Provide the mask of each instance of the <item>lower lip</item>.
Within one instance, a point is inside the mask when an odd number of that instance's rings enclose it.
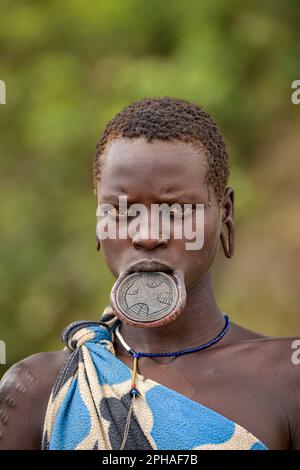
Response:
[[[130,272],[139,272],[143,271],[148,272],[165,272],[169,274],[171,274],[174,270],[174,269],[166,267],[161,267],[161,269],[158,265],[157,267],[152,265],[149,263],[142,263],[140,267],[139,266],[137,270],[138,271],[134,270]]]

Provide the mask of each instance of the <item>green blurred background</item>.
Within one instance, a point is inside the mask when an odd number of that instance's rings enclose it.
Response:
[[[78,319],[98,319],[109,298],[113,278],[95,247],[96,201],[92,188],[92,160],[97,140],[107,121],[124,106],[145,96],[172,96],[194,101],[204,106],[218,122],[228,144],[231,162],[231,184],[236,191],[237,245],[235,258],[227,261],[220,253],[213,273],[220,307],[242,325],[269,335],[300,335],[299,308],[299,258],[300,250],[299,185],[300,107],[291,103],[291,83],[300,77],[300,15],[299,0],[248,1],[226,0],[187,1],[93,0],[1,1],[0,46],[0,78],[7,84],[7,105],[0,105],[0,182],[1,186],[0,309],[0,338],[7,344],[7,365],[0,366],[0,375],[14,362],[37,352],[61,349],[60,333],[67,324]]]

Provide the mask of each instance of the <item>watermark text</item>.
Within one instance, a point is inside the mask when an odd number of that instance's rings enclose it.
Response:
[[[2,80],[0,80],[0,104],[4,105],[5,103],[6,105],[6,83]]]
[[[171,238],[185,240],[185,246],[186,250],[200,250],[204,244],[204,204],[200,203],[194,204],[183,204],[175,203],[171,205],[166,203],[156,204],[151,204],[150,219],[147,206],[138,203],[132,204],[128,207],[127,202],[127,196],[120,195],[118,207],[108,203],[99,204],[96,213],[98,221],[96,231],[99,240],[112,239],[123,239],[132,238],[147,239],[150,237],[157,240],[162,239],[167,240]],[[149,228],[149,220],[150,222],[150,231]]]
[[[295,365],[299,365],[300,363],[300,339],[296,339],[298,340],[294,340],[291,347],[293,348],[291,349],[295,349],[295,350],[292,355],[292,363]]]
[[[291,88],[295,90],[292,94],[291,96],[291,100],[293,104],[298,105],[300,104],[300,80],[294,80],[291,85]]]
[[[0,340],[0,365],[2,364],[6,364],[6,345],[4,341]]]

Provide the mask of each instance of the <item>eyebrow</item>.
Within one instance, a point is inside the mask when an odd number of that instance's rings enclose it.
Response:
[[[158,198],[159,203],[169,203],[167,204],[180,203],[182,204],[187,203],[194,203],[197,198],[196,197],[189,194],[180,194],[182,195],[174,196],[175,195],[169,196],[163,196],[160,198]],[[119,202],[119,196],[112,195],[110,196],[105,196],[102,198],[102,202],[105,203],[118,204]],[[129,205],[136,203],[129,198],[128,197],[127,201]],[[121,195],[124,196],[124,194]]]

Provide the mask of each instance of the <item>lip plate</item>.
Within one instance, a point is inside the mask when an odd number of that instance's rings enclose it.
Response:
[[[170,268],[168,265],[162,263],[156,264],[152,261],[147,260],[148,265],[144,265],[144,260],[133,265],[127,270],[122,273],[116,281],[112,288],[110,296],[111,305],[116,315],[121,321],[129,326],[139,328],[160,327],[176,319],[184,308],[186,301],[186,291],[183,278],[178,270]],[[163,319],[151,322],[139,322],[128,318],[118,306],[117,295],[118,288],[126,276],[130,274],[142,271],[148,267],[148,273],[158,269],[165,269],[165,273],[173,276],[179,291],[179,301],[174,311],[165,316]]]
[[[152,323],[163,320],[167,316],[173,313],[179,302],[179,292],[178,285],[175,279],[167,273],[163,272],[142,271],[132,273],[122,279],[115,294],[115,301],[118,309],[129,321],[133,321],[139,323]],[[153,294],[150,293],[152,287],[157,287],[164,296],[167,292],[170,296],[170,301],[166,302],[157,300],[157,297],[153,298]],[[131,289],[137,281],[139,284],[139,279],[142,283],[141,290],[138,301],[136,297],[136,292],[130,293],[127,298],[127,291]],[[138,314],[139,319],[134,311],[130,311],[133,305],[141,307],[141,304],[148,309],[146,313],[141,309]],[[156,280],[160,282],[155,286]],[[152,284],[148,286],[148,281]],[[145,275],[147,279],[143,280]],[[132,302],[132,295],[134,300]],[[150,315],[148,316],[148,310]]]

